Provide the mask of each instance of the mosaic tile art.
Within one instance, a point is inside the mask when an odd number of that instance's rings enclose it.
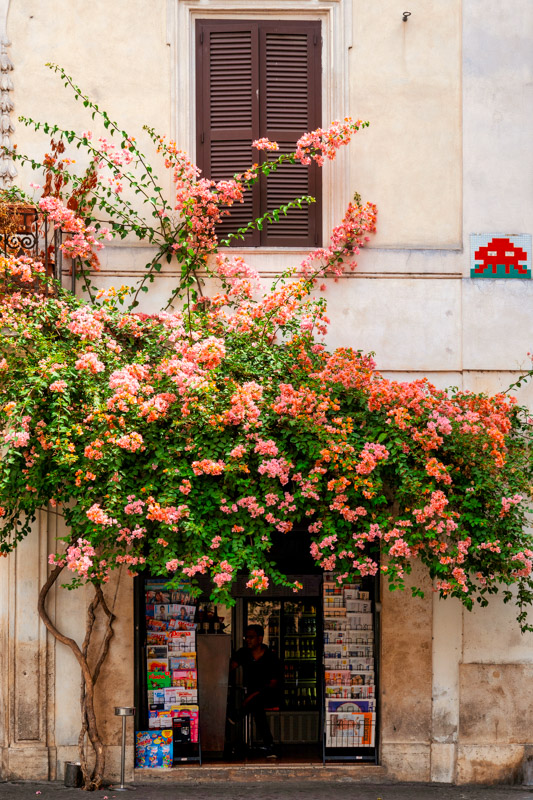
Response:
[[[506,279],[531,279],[531,264],[532,238],[530,234],[470,234],[470,248],[471,278]]]

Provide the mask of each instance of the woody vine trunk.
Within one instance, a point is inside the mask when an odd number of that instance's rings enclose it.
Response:
[[[50,591],[65,567],[57,565],[51,572],[39,594],[38,609],[40,617],[54,638],[68,647],[73,653],[80,667],[81,673],[80,703],[81,719],[81,726],[78,742],[79,757],[83,776],[83,788],[89,792],[101,788],[104,779],[105,763],[105,748],[99,733],[94,703],[95,697],[95,686],[109,651],[110,643],[114,633],[113,624],[116,617],[109,608],[100,585],[94,583],[94,596],[87,610],[85,636],[81,649],[75,640],[62,633],[51,620],[46,609],[46,601]],[[98,609],[104,614],[106,622],[98,656],[94,664],[90,664],[89,651],[95,628]],[[87,743],[92,750],[92,758],[87,752]]]

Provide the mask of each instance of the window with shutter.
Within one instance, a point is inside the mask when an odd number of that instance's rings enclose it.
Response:
[[[281,152],[290,152],[303,132],[319,127],[321,107],[321,45],[320,22],[296,21],[226,21],[200,20],[196,22],[197,52],[197,161],[205,176],[219,181],[243,170],[256,160],[275,157],[269,152],[252,150],[251,142],[265,136],[279,143]],[[230,216],[219,227],[221,236],[235,230],[249,221],[302,195],[312,194],[317,200],[315,204],[292,210],[278,221],[247,235],[244,244],[250,246],[315,246],[320,243],[321,214],[320,173],[315,164],[308,166],[286,164],[248,191],[244,204],[233,206]]]

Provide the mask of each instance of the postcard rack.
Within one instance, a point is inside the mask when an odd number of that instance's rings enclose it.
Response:
[[[361,582],[341,586],[334,575],[326,574],[323,582],[324,635],[323,666],[324,670],[323,721],[323,761],[363,761],[375,763],[376,758],[376,665],[374,617],[370,592],[362,589]]]

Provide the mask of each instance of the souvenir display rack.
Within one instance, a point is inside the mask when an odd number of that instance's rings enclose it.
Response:
[[[323,723],[323,761],[347,760],[376,761],[376,659],[375,642],[376,626],[371,592],[359,582],[340,586],[335,575],[326,573],[324,577],[323,590],[323,666],[324,670]]]
[[[146,713],[144,717],[148,730],[138,731],[136,735],[136,767],[160,767],[167,768],[183,762],[201,762],[201,752],[198,695],[198,671],[196,637],[197,617],[196,602],[190,593],[190,587],[186,583],[170,589],[164,579],[145,579],[143,596],[145,632],[144,642],[145,668],[141,689],[144,694]]]

